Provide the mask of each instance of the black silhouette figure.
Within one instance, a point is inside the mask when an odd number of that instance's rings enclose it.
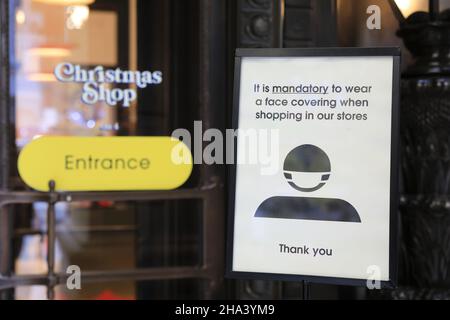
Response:
[[[311,198],[299,197],[276,196],[268,199],[261,203],[256,212],[254,217],[269,218],[294,219],[307,220],[332,221],[351,222],[361,222],[359,215],[354,207],[346,201],[341,199]],[[330,161],[326,153],[321,149],[316,146],[305,144],[297,147],[290,151],[285,160],[283,168],[285,177],[289,185],[299,192],[313,192],[324,186],[329,178],[331,173],[331,166]],[[301,181],[297,181],[295,174],[297,172],[313,174],[317,177],[317,185],[305,187]]]

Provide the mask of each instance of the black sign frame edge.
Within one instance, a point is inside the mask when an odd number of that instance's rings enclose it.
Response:
[[[340,57],[377,56],[389,56],[393,58],[392,102],[391,111],[391,127],[390,206],[389,255],[389,280],[380,282],[381,288],[396,288],[398,281],[398,261],[399,239],[398,228],[399,210],[398,206],[399,200],[399,138],[400,116],[399,108],[400,104],[400,66],[401,52],[399,47],[377,47],[373,48],[290,48],[286,49],[274,48],[250,49],[236,48],[234,71],[232,129],[238,130],[241,68],[242,57],[329,57],[336,56]],[[225,277],[232,279],[255,280],[294,281],[305,281],[311,283],[354,286],[367,286],[367,279],[333,277],[290,274],[232,271],[233,259],[234,233],[236,178],[237,140],[235,136],[234,145],[234,162],[229,166],[228,175],[228,206]]]

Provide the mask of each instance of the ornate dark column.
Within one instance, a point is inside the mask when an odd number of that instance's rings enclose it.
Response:
[[[236,2],[237,24],[237,36],[236,47],[247,48],[257,47],[261,48],[268,47],[282,47],[283,26],[282,16],[283,0],[240,0]]]
[[[445,11],[435,18],[424,12],[416,12],[401,24],[398,34],[404,41],[405,45],[415,58],[415,63],[408,68],[403,77],[402,86],[401,120],[403,193],[401,211],[402,240],[399,279],[400,287],[392,292],[392,299],[450,299],[450,11]]]

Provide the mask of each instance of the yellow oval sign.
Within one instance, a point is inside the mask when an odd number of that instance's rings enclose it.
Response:
[[[164,190],[174,189],[182,185],[190,176],[192,169],[192,156],[188,147],[178,140],[171,137],[41,137],[30,142],[19,155],[18,164],[19,173],[24,182],[32,188],[41,191],[49,191],[49,180],[54,180],[56,184],[56,190],[63,191]],[[181,154],[183,161],[179,161]]]

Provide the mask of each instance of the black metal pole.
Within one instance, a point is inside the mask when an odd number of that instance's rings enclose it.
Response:
[[[429,3],[429,8],[430,20],[432,21],[436,21],[438,18],[440,9],[439,8],[439,0],[430,0]]]
[[[0,191],[7,191],[9,187],[10,170],[11,134],[11,108],[10,85],[10,56],[11,40],[10,35],[11,29],[10,12],[11,14],[10,1],[0,1]],[[12,214],[8,208],[2,207],[0,210],[0,274],[6,276],[10,274],[12,270],[13,261],[12,244]],[[0,293],[0,299],[8,299],[13,297],[13,291],[4,291]]]
[[[198,66],[199,74],[199,112],[204,130],[212,128],[225,128],[226,93],[224,89],[226,86],[225,77],[217,76],[225,73],[226,63],[226,21],[223,13],[226,7],[224,2],[217,1],[201,0],[199,4],[199,62]],[[222,294],[223,284],[225,241],[224,229],[225,219],[225,201],[222,186],[225,174],[223,167],[203,165],[200,168],[200,185],[213,183],[217,186],[207,194],[203,202],[203,218],[201,224],[202,231],[203,263],[209,267],[210,279],[205,288],[203,298],[209,299],[218,297]]]
[[[275,24],[276,24],[274,37],[278,48],[283,48],[284,20],[284,18],[285,0],[278,0],[274,2],[275,9],[274,7],[275,15]]]
[[[10,70],[9,61],[10,40],[9,1],[1,1],[0,4],[0,67],[0,130],[0,159],[1,163],[0,170],[0,189],[6,190],[8,188],[10,171],[10,135],[11,131],[10,126]]]
[[[50,199],[49,199],[47,215],[47,260],[48,270],[47,274],[48,278],[47,296],[49,300],[53,300],[55,297],[55,287],[57,283],[57,280],[55,272],[55,249],[56,235],[55,212],[55,204],[57,200],[57,196],[55,192],[55,181],[51,180],[49,183]]]
[[[302,294],[303,300],[310,300],[310,283],[308,281],[304,280],[301,282],[303,283],[302,287],[303,291],[303,296]]]

